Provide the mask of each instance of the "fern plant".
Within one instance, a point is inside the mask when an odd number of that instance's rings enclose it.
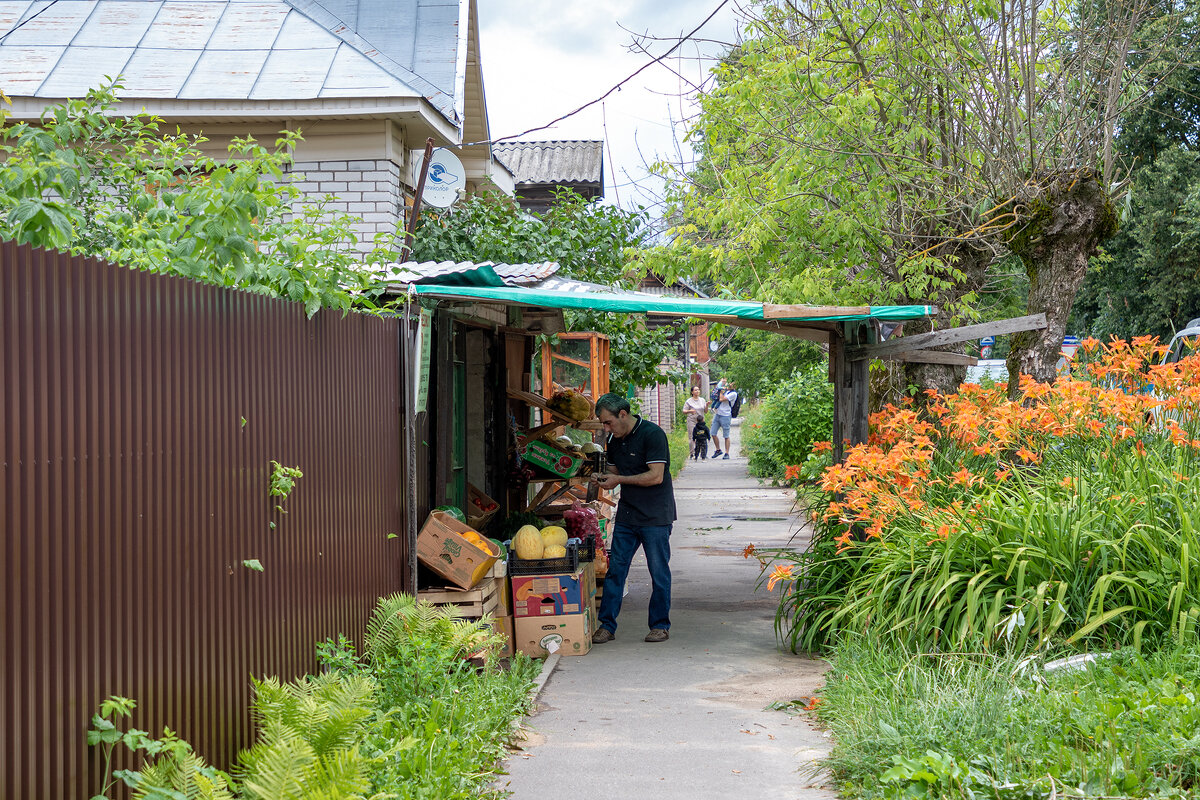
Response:
[[[475,622],[455,618],[444,609],[403,594],[393,594],[380,600],[367,626],[364,653],[373,662],[388,654],[395,654],[406,642],[418,641],[427,646],[444,650],[457,657],[465,657],[484,651],[490,661],[504,644],[503,638],[492,629],[487,619]]]

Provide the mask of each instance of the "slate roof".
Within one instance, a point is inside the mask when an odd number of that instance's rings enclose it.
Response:
[[[557,262],[526,263],[516,264],[498,264],[490,261],[478,262],[416,262],[408,261],[402,263],[385,267],[390,273],[392,280],[397,283],[409,283],[421,280],[432,283],[434,278],[443,278],[454,275],[461,275],[472,272],[481,267],[489,267],[509,286],[529,286],[537,284],[557,272],[559,266]]]
[[[509,168],[518,184],[539,184],[576,182],[603,184],[603,141],[587,140],[564,140],[560,141],[518,142],[499,142],[492,145],[494,156]]]
[[[0,0],[0,86],[8,95],[52,99],[81,96],[106,76],[122,75],[124,87],[120,97],[226,101],[299,100],[326,98],[427,98],[449,121],[459,122],[466,55],[467,0]]]

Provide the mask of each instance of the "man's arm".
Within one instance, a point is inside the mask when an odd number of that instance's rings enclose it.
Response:
[[[597,481],[602,488],[608,489],[621,484],[641,486],[654,486],[662,483],[666,464],[662,462],[655,462],[647,465],[649,469],[642,473],[631,475],[621,475],[617,474],[614,467],[610,466],[607,474],[597,476]]]

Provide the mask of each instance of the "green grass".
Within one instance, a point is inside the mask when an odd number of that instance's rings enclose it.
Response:
[[[818,714],[838,742],[828,764],[846,797],[879,798],[925,797],[948,798],[1114,797],[1153,798],[1192,796],[1200,769],[1200,648],[1193,646],[1141,655],[1126,649],[1081,670],[1045,672],[1041,660],[977,653],[920,653],[868,637],[849,637],[835,650]]]
[[[673,428],[666,431],[670,452],[670,473],[673,480],[678,476],[689,456],[690,450],[690,444],[687,433],[686,420],[679,419]]]

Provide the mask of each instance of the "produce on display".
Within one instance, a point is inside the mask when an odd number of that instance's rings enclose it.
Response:
[[[598,551],[603,549],[603,542],[599,526],[599,516],[594,508],[576,502],[571,508],[564,512],[564,521],[567,533],[571,537],[580,539],[585,542],[593,541]]]
[[[540,533],[543,543],[546,547],[553,546],[560,546],[565,548],[568,537],[568,533],[566,529],[555,525],[551,525],[542,529]]]
[[[552,410],[564,416],[577,421],[581,421],[590,418],[593,412],[593,405],[584,395],[574,389],[566,388],[554,393],[547,404]]]
[[[559,545],[547,545],[544,549],[542,555],[542,559],[561,558],[566,557],[567,553],[565,546]]]
[[[460,522],[466,522],[466,517],[462,510],[452,505],[442,505],[435,508],[434,510],[443,512],[448,514],[456,519]]]
[[[502,540],[513,538],[517,532],[523,527],[529,525],[536,527],[540,527],[542,520],[539,516],[531,512],[526,511],[512,512],[506,517],[503,523],[500,527],[498,538]]]
[[[513,539],[513,547],[518,557],[524,560],[534,560],[543,558],[544,543],[539,529],[533,525],[524,525],[516,534]]]

